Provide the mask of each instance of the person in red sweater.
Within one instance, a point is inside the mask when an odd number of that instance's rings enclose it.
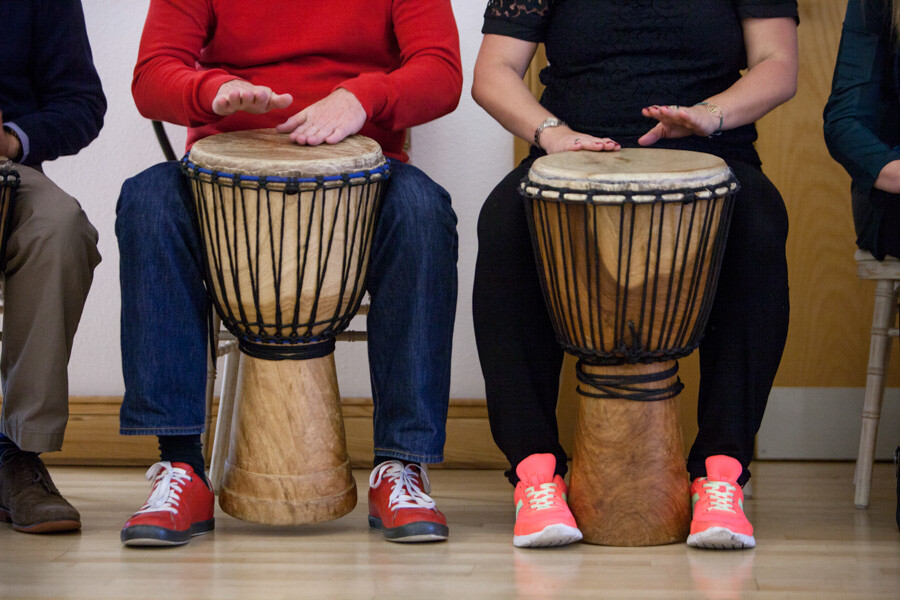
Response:
[[[373,387],[375,467],[370,478],[369,523],[391,541],[436,541],[448,538],[447,522],[431,497],[424,464],[442,461],[449,388],[451,342],[457,295],[457,221],[447,192],[409,162],[403,147],[406,129],[450,113],[458,104],[462,82],[458,35],[449,0],[375,0],[347,3],[271,0],[249,3],[238,0],[151,0],[132,85],[135,102],[144,117],[188,126],[188,143],[219,132],[274,127],[299,144],[333,144],[356,132],[377,140],[391,163],[391,172],[370,259],[368,285],[372,303],[367,319],[369,359]],[[208,298],[203,284],[200,242],[192,222],[190,189],[175,160],[152,167],[124,182],[117,207],[116,231],[119,243],[122,298],[121,335],[125,393],[119,429],[123,435],[158,435],[161,460],[147,472],[153,487],[148,501],[125,525],[120,538],[127,545],[179,545],[213,529],[213,495],[206,478],[199,440],[203,430]]]

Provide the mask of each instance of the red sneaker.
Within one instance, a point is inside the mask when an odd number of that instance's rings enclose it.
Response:
[[[706,458],[707,477],[695,479],[690,486],[693,508],[693,517],[687,544],[694,547],[724,549],[749,548],[755,547],[753,528],[743,511],[744,493],[736,481],[742,472],[742,466],[736,459],[723,455],[719,455]]]
[[[146,478],[153,481],[150,497],[145,504],[126,523],[121,533],[121,541],[127,546],[169,546],[187,544],[192,536],[211,532],[214,528],[214,494],[210,487],[196,474],[190,465],[183,463],[158,462],[147,471]]]
[[[582,535],[567,504],[567,487],[562,477],[555,474],[556,460],[554,454],[532,454],[517,465],[516,472],[520,479],[515,489],[516,517],[513,542],[515,547],[536,547],[559,546],[570,544],[582,540]]]
[[[368,519],[370,527],[381,530],[387,540],[397,542],[425,542],[446,540],[449,532],[445,517],[435,506],[435,501],[428,495],[430,484],[425,469],[416,464],[403,465],[398,459],[380,463],[372,472],[369,479],[369,514]]]

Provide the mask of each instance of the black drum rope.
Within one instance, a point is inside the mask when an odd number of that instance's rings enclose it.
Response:
[[[10,161],[0,161],[0,272],[6,267],[6,247],[9,236],[12,221],[10,217],[15,200],[16,192],[20,184],[20,177],[17,171],[12,167],[13,163]]]
[[[579,392],[585,396],[653,401],[677,396],[683,386],[676,376],[677,364],[661,373],[633,375],[591,373],[588,367],[657,362],[682,358],[698,348],[713,300],[738,183],[732,178],[711,186],[641,192],[563,189],[524,179],[519,188],[525,202],[538,272],[547,308],[561,346],[579,359],[575,369],[578,381],[591,389],[579,385]],[[589,210],[592,205],[618,206],[619,235],[615,290],[607,290],[615,305],[606,308],[611,318],[615,340],[605,340],[600,303],[603,281],[599,243],[582,248],[574,233],[579,231],[585,240],[600,239],[599,219]],[[650,209],[647,239],[636,239],[636,209],[642,205]],[[666,231],[666,218],[674,219],[675,252],[664,259],[662,231]],[[640,290],[631,290],[632,267],[643,268],[646,276]],[[628,315],[629,293],[641,294],[638,315]],[[650,389],[646,386],[674,376],[675,381],[661,389]],[[637,248],[647,249],[642,265],[633,264]],[[679,210],[667,216],[666,206],[676,204]],[[584,272],[580,272],[575,262],[583,255]]]
[[[230,175],[200,168],[185,157],[181,164],[194,189],[197,227],[202,238],[207,240],[206,256],[202,261],[212,306],[219,314],[225,327],[235,336],[242,351],[250,356],[271,360],[316,358],[333,352],[337,333],[346,328],[361,304],[365,289],[365,271],[369,260],[355,249],[371,248],[385,180],[389,175],[389,165],[357,173],[305,179]],[[291,323],[285,323],[282,304],[285,276],[283,258],[293,249],[285,247],[286,214],[291,203],[297,204],[296,227],[299,236],[296,250],[297,286]],[[332,254],[341,251],[335,242],[335,233],[343,233],[349,245],[340,256],[340,295],[333,314],[319,318],[320,290],[327,275]],[[275,305],[274,323],[266,323],[262,317],[260,281],[266,278],[260,256],[270,259]],[[301,295],[309,268],[314,280],[315,290],[308,313],[316,318],[314,322],[301,323]],[[238,264],[247,268],[251,298],[243,298]],[[299,241],[316,234],[319,243],[315,251]],[[357,202],[353,201],[352,189],[364,186]],[[330,219],[326,214],[326,200],[335,206]],[[264,249],[261,232],[269,235],[269,247]],[[211,190],[211,199],[203,202],[204,190]],[[327,200],[327,192],[337,190],[336,198]],[[210,324],[210,341],[214,352],[214,333]],[[255,216],[256,232],[250,230],[250,221]],[[236,244],[242,227],[243,245]],[[350,284],[351,298],[344,298]],[[255,215],[247,211],[255,205]],[[228,212],[236,218],[225,219]],[[231,190],[229,203],[227,197],[226,190]],[[229,299],[229,288],[235,297]],[[283,198],[273,197],[275,191]],[[236,305],[238,314],[231,308]]]
[[[590,373],[585,369],[591,364],[579,359],[576,363],[576,377],[579,382],[585,384],[588,388],[578,385],[577,392],[583,396],[607,399],[622,399],[634,401],[660,401],[675,397],[681,392],[684,386],[677,376],[673,383],[666,387],[655,389],[649,389],[643,386],[665,380],[676,376],[678,369],[677,362],[670,368],[663,371],[636,375],[632,374],[602,374]]]

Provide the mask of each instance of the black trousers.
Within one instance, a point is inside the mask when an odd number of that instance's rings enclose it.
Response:
[[[756,436],[783,351],[788,327],[789,301],[785,248],[788,226],[786,208],[778,191],[759,169],[740,161],[727,161],[741,185],[736,200],[716,296],[700,348],[701,378],[698,403],[699,432],[686,463],[691,478],[705,476],[706,457],[723,453],[739,460],[744,468],[739,483],[744,484],[750,477],[747,467],[752,458]],[[485,380],[490,423],[493,437],[512,465],[506,476],[514,485],[518,480],[514,470],[520,461],[534,453],[553,453],[557,458],[557,474],[566,475],[567,457],[559,442],[556,409],[563,352],[557,342],[542,294],[522,199],[516,189],[534,159],[529,157],[497,185],[483,205],[478,222],[479,244],[473,294],[474,323],[478,352]]]

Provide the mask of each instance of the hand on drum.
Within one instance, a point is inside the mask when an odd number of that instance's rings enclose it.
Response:
[[[239,111],[244,111],[256,114],[262,114],[272,110],[285,108],[293,102],[291,94],[277,94],[267,87],[255,85],[241,79],[234,79],[220,86],[212,103],[213,112],[218,115],[227,116]]]
[[[275,128],[279,133],[290,133],[290,138],[297,143],[303,145],[335,144],[361,130],[368,117],[366,111],[354,94],[343,88],[339,88],[323,99],[309,106]]]
[[[642,109],[642,114],[646,117],[656,119],[659,123],[637,140],[641,146],[649,146],[664,138],[677,138],[686,137],[691,135],[708,136],[715,132],[719,125],[719,119],[710,113],[705,106],[653,105]]]
[[[540,135],[540,146],[549,154],[567,151],[585,150],[590,151],[617,151],[621,148],[620,144],[609,138],[600,138],[576,132],[566,126],[545,128]]]

